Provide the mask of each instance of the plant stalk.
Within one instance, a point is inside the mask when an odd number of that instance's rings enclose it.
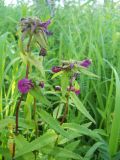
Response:
[[[64,113],[62,119],[60,123],[62,125],[64,122],[66,118],[68,111],[68,107],[69,97],[69,93],[66,98],[66,104]]]

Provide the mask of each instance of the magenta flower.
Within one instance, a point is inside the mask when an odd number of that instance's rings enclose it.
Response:
[[[52,72],[56,73],[61,71],[62,69],[62,68],[57,66],[53,66],[52,68]]]
[[[79,95],[80,94],[80,90],[78,89],[76,89],[75,92],[76,95]]]
[[[24,94],[28,93],[30,89],[34,87],[34,86],[31,80],[30,80],[26,78],[19,80],[18,83],[18,88],[21,93]]]
[[[74,67],[74,63],[71,63],[70,65],[70,69],[73,69]]]
[[[91,64],[91,60],[87,59],[85,60],[84,60],[80,63],[80,67],[81,66],[88,68]]]
[[[43,31],[47,34],[45,35],[49,35],[47,36],[54,34],[52,32],[48,31],[47,26],[48,28],[48,26],[51,22],[50,18],[49,20],[48,20],[45,22],[41,22],[40,21],[39,26],[43,28]]]
[[[40,21],[39,26],[45,28],[43,29],[47,29],[48,26],[51,22],[50,18],[49,20],[48,20],[45,22],[41,22]]]

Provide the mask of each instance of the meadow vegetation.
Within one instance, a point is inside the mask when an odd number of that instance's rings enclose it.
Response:
[[[56,9],[52,18],[50,8],[42,1],[38,1],[32,6],[22,3],[16,7],[9,6],[5,6],[3,2],[0,2],[0,159],[3,160],[79,160],[120,160],[120,45],[120,9],[118,3],[107,2],[103,5],[95,5],[95,3],[88,2],[82,5],[71,5],[67,3],[64,8],[60,7]],[[21,40],[22,35],[21,28],[21,18],[24,22],[25,18],[40,19],[43,23],[50,19],[51,22],[47,29],[54,33],[50,36],[47,36],[43,33],[38,36],[38,30],[35,32],[33,40],[29,46],[30,33]],[[29,90],[24,95],[18,83],[25,78],[31,80],[26,82],[29,86]],[[90,61],[89,67],[82,65],[85,59]],[[26,71],[26,65],[30,64],[28,74]],[[75,88],[71,90],[71,78]],[[46,48],[41,52],[42,48]],[[26,46],[29,47],[27,51]],[[18,116],[17,114],[18,107]]]

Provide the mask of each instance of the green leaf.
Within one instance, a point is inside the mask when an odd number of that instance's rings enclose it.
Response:
[[[10,117],[0,120],[0,130],[2,130],[4,128],[9,126],[10,125],[16,126],[15,125],[15,118],[13,117]],[[24,120],[23,118],[19,118],[19,127],[30,129],[34,129],[35,127],[35,122],[31,120],[32,121],[28,121],[30,122]]]
[[[70,93],[70,96],[72,101],[75,105],[78,110],[86,117],[94,123],[97,123],[95,121],[86,109],[85,107],[79,99],[75,94],[76,93]]]
[[[76,140],[78,141],[74,141],[70,143],[65,146],[66,149],[73,151],[77,148],[80,143],[80,140]]]
[[[67,87],[69,86],[69,77],[67,72],[65,72],[61,77],[61,82],[62,94],[63,98],[65,96],[67,91]]]
[[[28,144],[26,144],[20,149],[18,153],[17,152],[15,158],[17,158],[26,154],[35,150],[37,150],[41,149],[41,148],[46,146],[47,145],[51,143],[55,143],[56,139],[57,139],[57,135],[53,132],[49,132],[45,134],[40,137],[39,137],[33,141]]]
[[[6,127],[8,127],[9,124],[14,125],[15,123],[14,119],[13,119],[9,117],[1,120],[0,121],[0,130],[1,130]]]
[[[116,83],[116,87],[115,102],[114,115],[112,123],[111,132],[110,134],[109,145],[110,154],[113,155],[117,152],[118,147],[119,143],[117,142],[119,142],[120,128],[120,80],[117,72],[116,71],[109,62],[107,62],[111,67],[114,72]]]
[[[60,71],[60,72],[54,74],[51,79],[53,79],[64,73],[64,71]]]
[[[28,143],[25,138],[21,135],[17,135],[19,136],[15,137],[15,141],[18,154],[20,149],[21,150],[22,149],[24,145],[29,145],[29,141]],[[18,160],[22,159],[26,160],[30,159],[28,160],[33,160],[34,158],[34,154],[33,153],[30,153],[26,154],[24,156],[20,157],[20,159]],[[17,159],[18,159],[18,158],[17,157]]]
[[[75,123],[64,123],[62,126],[63,128],[68,129],[72,131],[74,132],[72,133],[76,132],[74,133],[78,133],[82,136],[83,135],[91,136],[90,137],[96,140],[97,139],[101,140],[101,139],[98,133],[95,132],[87,128],[86,126],[77,124]]]
[[[96,143],[91,147],[90,148],[85,155],[85,156],[83,160],[90,160],[91,159],[93,155],[96,150],[97,149],[104,144],[102,142],[98,142]]]
[[[100,77],[91,72],[86,69],[88,68],[80,67],[80,72],[88,76],[96,78],[98,78]]]
[[[67,132],[62,128],[61,127],[57,120],[54,119],[50,114],[45,111],[41,109],[40,108],[40,112],[38,112],[38,113],[42,119],[43,120],[48,124],[49,124],[51,128],[52,128],[57,132],[61,134],[63,136],[67,138],[69,138],[69,134],[67,134]]]
[[[35,88],[31,89],[29,93],[43,104],[46,105],[50,106],[51,104],[46,98],[42,91],[41,92],[41,88],[39,87],[33,87]]]
[[[65,148],[57,147],[55,147],[53,152],[51,154],[55,156],[55,158],[61,158],[66,159],[64,158],[69,158],[77,160],[83,160],[83,158],[79,155]]]
[[[44,32],[42,30],[40,34],[40,32],[35,35],[35,38],[38,43],[41,47],[46,49],[47,47],[47,38]]]
[[[11,155],[8,148],[4,148],[0,147],[0,154],[2,154],[6,160],[11,160]]]
[[[25,64],[28,62],[32,65],[36,67],[37,70],[39,70],[42,76],[45,77],[45,74],[44,69],[42,63],[43,60],[41,59],[43,58],[37,57],[34,55],[30,55],[26,53],[25,54],[21,53],[20,53],[20,55],[22,59]]]

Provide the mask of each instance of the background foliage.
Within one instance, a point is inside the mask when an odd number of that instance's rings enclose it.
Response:
[[[33,96],[40,100],[37,102],[37,113],[36,115],[39,126],[39,136],[35,139],[35,124],[32,119],[33,93],[26,96],[20,109],[19,117],[20,132],[19,136],[15,137],[15,141],[17,148],[15,159],[17,160],[21,159],[32,160],[35,156],[37,151],[37,159],[42,160],[70,160],[74,159],[89,160],[107,160],[111,159],[116,160],[120,159],[120,105],[120,39],[120,12],[119,5],[116,3],[106,2],[103,6],[97,5],[94,3],[86,3],[83,5],[71,5],[67,3],[64,8],[58,7],[55,11],[50,28],[53,32],[53,36],[48,39],[49,44],[48,51],[43,63],[46,75],[45,80],[45,87],[44,92],[48,101],[41,96],[37,98],[37,94]],[[15,123],[14,118],[16,105],[18,98],[20,95],[17,88],[18,79],[22,78],[25,73],[25,65],[23,64],[20,56],[18,30],[19,22],[22,17],[36,16],[46,21],[51,16],[50,8],[42,1],[35,1],[32,7],[22,3],[16,7],[9,6],[5,6],[3,2],[0,3],[0,85],[0,152],[1,158],[11,159],[10,149],[13,142],[13,127]],[[54,91],[54,86],[64,82],[66,79],[60,82],[57,78],[52,80],[51,67],[60,64],[62,60],[69,60],[73,59],[80,60],[87,58],[92,59],[92,65],[89,70],[99,76],[99,79],[87,76],[81,74],[79,81],[81,92],[79,97],[71,93],[71,98],[69,104],[69,112],[66,123],[61,126],[56,118],[57,114],[59,119],[63,111],[64,105],[64,98],[59,93]],[[35,71],[31,77],[40,77],[39,70]],[[39,51],[34,47],[34,54],[38,54]],[[95,123],[92,123],[90,116],[94,119]]]

